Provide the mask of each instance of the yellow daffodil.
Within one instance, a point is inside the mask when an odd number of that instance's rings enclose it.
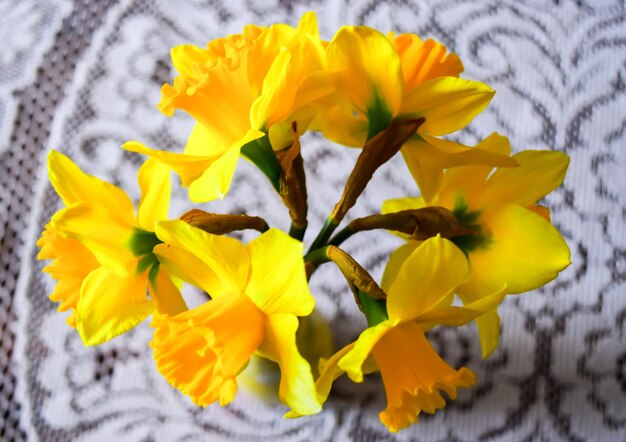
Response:
[[[377,31],[364,26],[348,26],[340,29],[327,47],[328,70],[337,90],[336,104],[320,114],[315,124],[329,138],[347,146],[360,146],[388,127],[393,119],[424,119],[416,134],[404,145],[401,151],[413,175],[422,183],[438,182],[440,167],[450,167],[466,164],[488,164],[494,166],[515,166],[510,159],[474,148],[442,140],[436,137],[461,129],[486,107],[495,92],[483,83],[457,78],[464,68],[456,54],[447,54],[446,48],[433,40],[423,41],[413,34],[390,35],[386,37]]]
[[[420,412],[432,413],[446,405],[440,391],[444,391],[453,400],[456,396],[457,387],[471,387],[475,382],[475,375],[465,367],[455,371],[446,364],[428,342],[424,331],[437,324],[456,326],[463,325],[493,308],[502,300],[503,290],[499,290],[487,297],[463,307],[449,306],[449,300],[458,286],[467,280],[469,273],[467,260],[463,253],[449,241],[440,237],[434,237],[425,241],[410,254],[389,286],[383,285],[383,289],[387,292],[386,313],[380,322],[368,320],[370,327],[361,334],[357,341],[348,345],[322,364],[321,374],[316,383],[319,402],[326,401],[333,381],[345,371],[354,382],[361,382],[367,366],[374,364],[374,368],[380,370],[387,397],[387,408],[379,415],[382,422],[393,432],[407,427],[416,421]],[[299,413],[290,413],[291,418]]]
[[[556,228],[551,225],[547,208],[537,205],[538,201],[559,186],[563,181],[569,161],[568,156],[560,152],[544,151],[524,151],[511,156],[520,166],[513,168],[498,168],[494,171],[489,166],[465,166],[447,170],[437,191],[431,198],[408,198],[386,201],[382,208],[384,213],[430,206],[441,206],[451,210],[464,225],[473,229],[476,234],[455,238],[454,242],[467,254],[471,268],[470,279],[457,290],[465,303],[474,302],[506,284],[508,293],[517,294],[543,286],[556,277],[558,273],[570,264],[570,252],[566,243]],[[495,310],[477,319],[484,358],[497,347],[499,336],[499,317]],[[392,280],[405,259],[419,244],[412,241],[396,250],[390,258],[384,278]],[[510,155],[510,145],[505,137],[493,134],[478,145],[485,150],[505,155]]]
[[[210,234],[180,221],[164,221],[157,224],[157,233],[166,243],[154,248],[159,261],[173,274],[207,292],[213,298],[203,305],[175,315],[155,315],[152,325],[156,330],[151,344],[158,369],[170,383],[192,399],[194,403],[204,406],[219,400],[222,406],[234,400],[238,387],[236,377],[246,365],[252,354],[256,352],[278,363],[281,370],[279,398],[302,415],[317,413],[321,409],[316,397],[310,367],[298,351],[296,344],[297,317],[310,314],[314,307],[314,299],[309,292],[302,253],[303,245],[277,229],[270,229],[246,246],[234,239]]]
[[[146,161],[139,171],[139,179],[142,195],[136,215],[130,198],[118,187],[82,172],[67,156],[52,150],[48,158],[48,172],[50,180],[66,207],[55,214],[37,243],[41,250],[38,259],[53,259],[52,264],[45,268],[58,283],[50,299],[60,302],[60,310],[75,309],[67,322],[77,329],[85,345],[97,345],[127,331],[145,319],[155,309],[173,314],[186,308],[178,289],[168,274],[161,269],[151,248],[160,242],[154,233],[155,221],[167,217],[170,189],[169,169],[154,160]]]
[[[123,148],[154,157],[168,165],[181,177],[182,184],[188,187],[191,201],[202,202],[224,197],[228,190],[240,152],[260,167],[277,188],[280,167],[272,151],[287,148],[294,140],[294,128],[301,134],[306,130],[317,111],[317,102],[332,91],[327,77],[324,47],[319,38],[315,14],[311,12],[303,16],[297,29],[280,23],[265,29],[252,25],[246,27],[242,33],[213,41],[204,49],[189,45],[176,46],[171,53],[173,63],[179,74],[172,85],[163,85],[159,109],[170,117],[178,108],[190,114],[197,121],[183,154],[152,150],[136,142],[127,143]]]

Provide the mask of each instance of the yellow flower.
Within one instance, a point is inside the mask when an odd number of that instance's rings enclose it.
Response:
[[[354,382],[361,382],[365,372],[380,370],[387,397],[387,408],[378,416],[392,433],[407,427],[417,421],[419,413],[423,411],[431,414],[446,405],[440,391],[444,391],[452,399],[456,398],[456,390],[460,387],[469,387],[475,383],[475,375],[465,367],[455,370],[448,366],[431,346],[423,332],[436,324],[455,326],[463,325],[493,308],[502,300],[503,290],[497,291],[488,297],[462,307],[448,306],[456,288],[467,280],[469,270],[467,260],[461,251],[448,240],[436,236],[425,241],[411,253],[390,285],[382,288],[387,292],[386,311],[388,318],[377,324],[370,322],[370,327],[361,334],[357,341],[348,345],[322,364],[321,374],[316,383],[319,402],[326,401],[333,381],[345,371]],[[290,413],[289,417],[295,417],[298,413]]]
[[[441,126],[453,126],[452,130],[442,131],[448,133],[463,127],[489,103],[493,93],[485,84],[457,79],[463,68],[456,54],[446,54],[446,48],[433,40],[423,42],[414,34],[402,34],[396,38],[391,34],[387,37],[375,30],[364,26],[345,26],[340,29],[327,47],[327,59],[329,71],[339,96],[344,98],[331,110],[336,114],[326,120],[325,134],[345,145],[362,146],[364,142],[388,126],[392,119],[400,115],[426,119],[422,129],[426,132],[442,132]],[[455,103],[461,98],[460,93],[466,98],[464,102]],[[342,117],[341,124],[337,124],[336,117]],[[466,115],[453,115],[464,110]],[[423,100],[418,96],[425,94],[428,98]],[[454,121],[459,118],[465,121]]]
[[[515,165],[510,159],[436,138],[462,128],[487,106],[494,93],[486,84],[457,78],[464,68],[455,54],[446,54],[446,48],[433,40],[423,41],[413,34],[391,35],[386,37],[377,31],[364,26],[348,26],[340,29],[327,47],[328,70],[337,90],[336,105],[319,115],[314,125],[329,138],[347,146],[360,146],[390,125],[392,120],[405,118],[424,119],[416,134],[405,145],[401,151],[413,175],[421,182],[429,183],[438,179],[438,168],[464,164]]]
[[[276,188],[280,168],[272,151],[287,148],[293,141],[293,122],[300,134],[306,130],[317,111],[317,102],[331,92],[326,70],[324,46],[319,38],[315,13],[308,13],[303,16],[297,29],[280,23],[265,29],[252,25],[246,27],[242,33],[213,41],[204,49],[189,45],[176,46],[171,53],[173,63],[180,75],[175,78],[173,85],[164,84],[159,109],[170,117],[177,108],[190,114],[197,121],[183,154],[151,150],[136,142],[126,143],[125,149],[152,156],[169,165],[180,177],[184,186],[188,186],[191,201],[203,202],[223,197],[227,192],[241,152],[261,168],[270,178]]]
[[[178,289],[168,274],[162,270],[151,251],[153,246],[160,242],[153,233],[155,220],[167,217],[170,193],[169,170],[154,160],[147,161],[140,169],[139,180],[142,194],[136,217],[131,199],[118,187],[82,172],[67,156],[52,150],[48,158],[48,172],[51,183],[67,207],[54,214],[38,242],[40,248],[39,259],[53,259],[52,263],[44,269],[58,282],[51,297],[52,301],[60,301],[60,310],[75,309],[68,319],[68,325],[76,327],[85,345],[99,344],[127,331],[145,319],[156,308],[160,311],[175,313],[186,308]]]
[[[454,242],[467,254],[471,268],[470,279],[458,289],[458,293],[466,303],[475,301],[506,284],[508,293],[517,294],[541,287],[556,277],[558,273],[570,264],[570,252],[566,243],[556,228],[550,224],[548,208],[536,205],[538,201],[559,186],[563,181],[569,161],[568,156],[560,152],[528,150],[511,156],[520,166],[513,168],[499,168],[492,172],[492,168],[487,166],[465,166],[447,170],[437,191],[431,198],[408,198],[385,201],[382,212],[387,213],[427,206],[441,206],[453,211],[462,224],[475,230],[477,234],[464,237],[455,238]],[[484,358],[496,348],[499,337],[499,318],[495,310],[477,319]],[[395,251],[391,256],[383,279],[392,280],[408,254],[419,245],[415,242],[410,242]],[[510,155],[510,145],[505,137],[493,134],[478,145],[484,150],[506,155]]]
[[[176,315],[155,315],[152,325],[155,329],[152,345],[158,370],[173,385],[199,405],[205,406],[218,400],[222,406],[234,400],[238,388],[236,376],[243,370],[254,351],[278,363],[281,370],[279,399],[303,415],[315,413],[320,410],[309,365],[299,353],[296,344],[297,317],[311,314],[315,301],[309,292],[302,255],[303,245],[277,229],[270,229],[246,246],[234,239],[210,234],[180,221],[164,221],[157,224],[157,234],[167,243],[155,247],[155,253],[162,264],[173,274],[207,292],[213,298],[203,305]]]

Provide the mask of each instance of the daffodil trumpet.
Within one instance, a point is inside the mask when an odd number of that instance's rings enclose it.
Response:
[[[180,110],[190,115],[195,123],[182,153],[153,149],[131,140],[122,148],[148,157],[138,170],[139,198],[137,204],[119,187],[84,172],[66,156],[53,150],[48,157],[48,177],[63,204],[42,230],[38,258],[51,261],[44,269],[56,282],[49,298],[70,314],[66,320],[86,346],[101,344],[133,329],[150,316],[152,354],[159,374],[198,406],[229,405],[242,386],[267,398],[271,393],[289,409],[285,417],[291,418],[319,413],[329,397],[334,381],[344,374],[358,384],[370,373],[379,372],[387,403],[378,418],[393,433],[415,424],[422,413],[435,413],[456,397],[457,391],[481,382],[470,368],[450,366],[428,341],[431,328],[456,327],[475,321],[483,358],[496,351],[500,336],[499,306],[506,296],[536,289],[552,280],[571,263],[569,247],[550,219],[550,210],[538,203],[563,182],[570,158],[561,152],[525,150],[512,155],[508,139],[495,133],[471,147],[442,138],[467,126],[488,104],[495,92],[485,83],[459,78],[464,68],[459,57],[434,40],[423,40],[413,34],[386,35],[366,26],[343,26],[330,41],[320,39],[315,14],[309,11],[295,28],[289,25],[247,26],[239,33],[211,41],[204,47],[180,45],[170,51],[177,76],[162,88],[158,107],[167,117]],[[194,204],[227,197],[239,158],[243,156],[258,167],[289,212],[289,234],[248,213],[215,213],[196,208],[169,216],[172,170]],[[305,255],[303,240],[309,221],[306,153],[303,133],[316,130],[328,139],[361,150],[339,198]],[[316,309],[308,281],[319,266],[331,262],[340,270],[365,321],[357,339],[334,352],[332,329]],[[335,233],[378,169],[399,152],[415,182],[415,193],[384,201],[380,212],[354,219]],[[380,281],[343,246],[358,233],[383,229],[406,241],[389,255]],[[205,301],[190,308],[184,299],[185,283],[207,294]]]

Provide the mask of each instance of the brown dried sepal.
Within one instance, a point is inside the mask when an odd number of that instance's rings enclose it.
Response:
[[[192,209],[181,216],[180,219],[193,226],[212,234],[221,235],[240,230],[253,229],[263,233],[269,228],[265,220],[259,217],[242,214],[237,215],[233,214],[218,214],[206,212],[198,209]]]
[[[342,220],[346,213],[356,202],[377,169],[395,155],[410,137],[414,135],[419,127],[424,122],[424,118],[415,119],[393,120],[389,127],[375,136],[365,144],[347,181],[341,198],[334,208],[330,218],[338,221]]]
[[[285,149],[275,152],[281,167],[280,185],[279,194],[285,206],[288,208],[290,217],[293,225],[300,229],[306,228],[307,224],[307,214],[308,210],[306,180],[303,161],[301,154],[301,146],[294,121],[293,125],[294,139],[292,145]]]
[[[386,214],[370,216],[353,220],[349,225],[350,231],[354,233],[361,231],[380,229],[393,230],[407,235],[416,240],[424,240],[439,234],[445,238],[450,238],[463,235],[470,235],[476,232],[461,225],[458,220],[452,212],[442,207],[426,207],[418,209],[407,210]]]
[[[386,294],[375,281],[369,273],[348,254],[340,248],[330,245],[327,249],[326,253],[329,259],[335,263],[349,283],[358,305],[360,302],[358,295],[359,290],[365,293],[375,299],[386,299]]]

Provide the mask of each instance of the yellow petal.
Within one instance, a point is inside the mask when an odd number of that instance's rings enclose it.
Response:
[[[499,155],[510,156],[511,152],[511,147],[509,139],[505,136],[501,135],[496,132],[494,132],[479,142],[475,147],[479,148],[485,151],[491,152]]]
[[[381,282],[381,288],[387,293],[395,280],[400,269],[406,260],[421,243],[417,241],[409,241],[409,242],[399,247],[391,253],[383,274]]]
[[[137,211],[137,219],[140,227],[148,231],[154,231],[156,221],[167,218],[171,193],[170,168],[154,159],[150,158],[143,164],[138,173],[138,179],[141,191],[141,197]]]
[[[185,155],[209,155],[212,159],[204,164],[204,170],[189,183],[183,185],[189,185],[189,195],[191,200],[195,202],[207,202],[219,198],[223,198],[229,190],[232,179],[239,157],[241,147],[250,142],[265,135],[262,131],[250,129],[240,138],[234,141],[223,137],[223,133],[196,123],[185,149]]]
[[[136,260],[132,253],[125,245],[133,233],[133,224],[128,224],[112,215],[106,207],[98,204],[90,203],[79,203],[55,213],[51,221],[55,228],[65,236],[79,241],[90,250],[101,264],[115,270],[119,275],[126,275],[129,271],[134,270],[134,264]]]
[[[322,364],[320,360],[320,368],[319,366],[320,375],[315,383],[319,403],[323,404],[329,396],[332,383],[345,371],[338,367],[338,362],[349,352],[354,348],[355,343],[354,342],[347,345],[337,352]]]
[[[367,329],[361,333],[353,348],[342,357],[338,362],[338,367],[347,373],[351,380],[355,382],[362,382],[364,373],[363,366],[375,346],[397,323],[393,321],[389,320],[380,323],[373,327]]]
[[[273,61],[264,79],[261,94],[256,99],[252,106],[251,113],[251,123],[252,127],[263,130],[282,122],[289,126],[296,121],[299,133],[303,132],[318,111],[318,101],[324,97],[334,92],[325,64],[325,52],[318,37],[316,24],[309,24],[304,25],[313,27],[305,32],[311,32],[315,35],[305,34],[301,30],[292,38],[284,46]],[[274,149],[285,147],[273,145]]]
[[[298,26],[298,31],[304,34],[309,35],[315,38],[319,38],[318,25],[316,14],[312,11],[307,11],[309,12],[304,13],[300,19]]]
[[[151,314],[155,306],[155,302],[147,297],[147,277],[143,275],[131,275],[127,277],[119,276],[103,266],[89,274],[82,285],[80,299],[76,307],[77,315],[77,329],[85,345],[89,346],[101,344],[133,328]]]
[[[292,107],[295,94],[296,85],[293,80],[289,75],[289,66],[291,59],[291,54],[285,47],[278,55],[272,64],[263,81],[262,94],[253,102],[250,113],[251,124],[255,129],[263,130],[275,123],[280,121],[288,116]]]
[[[408,150],[412,151],[419,155],[421,161],[431,167],[436,167],[444,169],[468,165],[472,164],[496,167],[505,167],[509,168],[518,166],[518,162],[506,154],[501,154],[490,150],[482,148],[480,143],[474,147],[467,146],[456,142],[442,139],[425,134],[421,134],[419,138],[415,137],[407,143]],[[505,137],[496,136],[502,140],[503,144],[509,144]],[[497,141],[494,139],[487,142],[491,143]]]
[[[250,260],[250,255],[245,246],[235,239],[216,235],[211,235],[180,220],[171,221],[161,221],[157,223],[156,233],[159,239],[171,246],[188,251],[205,264],[205,268],[191,270],[187,269],[187,272],[203,271],[211,271],[216,275],[215,279],[204,279],[205,283],[212,282],[214,286],[205,288],[213,298],[226,294],[242,294],[249,278]],[[157,252],[163,256],[161,249]],[[178,263],[179,267],[186,263]]]
[[[464,325],[486,313],[495,310],[505,297],[505,285],[500,290],[470,303],[466,303],[464,307],[450,306],[443,306],[427,312],[419,316],[415,320],[416,323],[431,325],[460,326]]]
[[[222,199],[228,191],[240,156],[240,148],[247,143],[264,135],[262,132],[254,131],[250,131],[243,139],[239,141],[218,158],[209,165],[200,177],[190,184],[189,189],[189,196],[192,201],[197,202],[207,202],[218,198]]]
[[[465,255],[451,242],[438,236],[424,241],[405,261],[399,271],[388,292],[387,309],[390,319],[405,321],[413,319],[435,307],[461,284],[467,280],[469,268]]]
[[[263,132],[251,129],[243,133],[229,145],[223,145],[227,140],[200,124],[196,124],[189,139],[186,149],[187,153],[181,154],[150,149],[137,142],[127,142],[122,147],[129,151],[141,153],[152,157],[167,165],[179,175],[183,186],[190,187],[189,193],[191,201],[198,202],[206,202],[222,197],[228,192],[234,171],[238,161],[241,147],[258,138],[264,136]]]
[[[419,84],[431,79],[445,76],[458,77],[463,70],[463,66],[458,56],[452,53],[447,53],[447,48],[435,40],[429,39],[423,42],[416,34],[400,34],[392,40],[400,57],[405,86],[405,90],[410,90]]]
[[[489,179],[482,196],[481,201],[483,205],[509,204],[511,203],[525,206],[534,204],[539,200],[562,184],[569,162],[569,157],[565,154],[560,152],[527,150],[512,156],[521,166],[514,168],[497,169]]]
[[[149,280],[149,284],[148,286],[150,295],[156,302],[156,307],[159,312],[172,316],[185,311],[188,310],[187,306],[178,287],[174,283],[166,271],[162,270],[158,271],[154,280]]]
[[[445,172],[444,178],[438,191],[436,200],[432,203],[451,209],[453,209],[460,198],[467,204],[470,210],[481,210],[484,208],[480,202],[487,177],[493,169],[493,166],[475,165],[469,165],[450,169]],[[474,147],[489,152],[505,156],[510,154],[510,144],[507,138],[496,133],[493,133]]]
[[[325,137],[336,143],[351,147],[362,147],[367,140],[368,128],[368,120],[364,115],[360,114],[355,115],[351,108],[342,99],[336,99],[340,104],[330,105],[318,114],[312,125],[312,129],[318,130],[323,132]]]
[[[538,214],[516,205],[506,205],[482,216],[480,222],[491,235],[489,243],[472,251],[469,255],[471,274],[469,281],[460,290],[461,294],[471,295],[472,300],[497,290],[505,284],[507,285],[507,293],[520,293],[540,287],[556,277],[558,273],[570,264],[570,250],[560,234],[551,224]]]
[[[551,213],[549,208],[544,206],[538,205],[530,205],[525,207],[527,208],[527,209],[541,216],[549,222],[551,221]]]
[[[214,299],[200,306],[172,317],[165,315],[155,314],[152,324],[155,330],[154,337],[151,343],[157,368],[169,383],[191,398],[194,403],[202,407],[219,400],[222,406],[233,401],[238,388],[236,377],[264,339],[265,316],[246,296],[232,295]]]
[[[202,156],[182,154],[151,149],[138,142],[131,141],[124,144],[122,148],[128,151],[139,153],[149,156],[156,159],[170,167],[175,172],[180,176],[183,186],[189,186],[192,182],[200,177],[204,172],[222,153],[209,156]]]
[[[468,387],[475,384],[475,374],[465,367],[458,370],[453,369],[436,353],[417,324],[410,322],[393,328],[378,341],[373,349],[374,358],[380,370],[387,397],[387,408],[378,415],[383,424],[392,432],[396,432],[418,421],[418,415],[423,411],[431,414],[445,406],[445,400],[440,391],[444,391],[450,399],[455,400],[458,387]]]
[[[487,358],[497,347],[499,341],[500,329],[500,318],[495,310],[482,315],[475,320],[478,327],[479,336],[480,340],[483,358]]]
[[[426,207],[426,203],[422,198],[416,197],[407,197],[401,198],[387,200],[383,202],[382,209],[383,214],[393,213],[406,210],[420,209],[421,208]]]
[[[401,151],[409,169],[420,189],[423,196],[427,201],[431,201],[441,186],[444,178],[443,170],[445,169],[468,165],[513,167],[518,166],[517,162],[506,154],[500,154],[487,149],[483,149],[480,144],[475,147],[471,147],[427,135],[422,133],[419,137],[414,137],[405,144]]]
[[[419,132],[434,135],[442,135],[450,133],[465,127],[469,122],[487,106],[494,94],[493,90],[483,83],[451,77],[443,77],[430,80],[417,86],[406,94],[402,104],[401,113],[418,118],[425,118],[425,122],[420,127]]]
[[[326,51],[323,43],[319,38],[317,27],[317,21],[314,14],[305,14],[300,22],[296,36],[288,41],[286,46],[291,54],[287,74],[288,78],[287,85],[294,88],[294,97],[290,112],[302,113],[302,107],[315,107],[319,100],[336,92],[328,73]],[[298,127],[303,123],[298,119]],[[328,104],[324,104],[324,109]],[[293,117],[288,118],[293,121]]]
[[[248,244],[251,263],[251,275],[245,292],[261,310],[268,314],[290,314],[298,316],[306,316],[312,312],[315,302],[309,290],[304,265],[302,243],[290,237],[278,229],[271,229]]]
[[[212,297],[218,297],[227,293],[222,290],[223,286],[219,278],[203,261],[187,250],[167,244],[160,244],[153,249],[153,252],[157,257],[161,265],[166,269],[168,274],[197,287],[211,294]]]
[[[81,171],[77,165],[66,156],[56,151],[50,151],[48,157],[48,173],[50,181],[66,206],[82,202],[90,202],[99,204],[107,208],[113,213],[127,219],[134,218],[134,207],[128,195],[121,189],[111,184]]]
[[[432,201],[440,187],[444,177],[444,173],[441,168],[429,166],[427,162],[423,161],[423,157],[426,152],[422,152],[409,145],[410,142],[405,144],[401,150],[402,155],[405,162],[420,191],[422,198],[426,201]]]
[[[345,372],[338,367],[338,361],[354,348],[354,343],[350,343],[336,353],[326,361],[321,360],[319,369],[320,373],[319,377],[315,380],[315,385],[318,403],[323,404],[327,399],[334,381]],[[303,416],[293,410],[284,415],[287,418],[295,418]]]
[[[289,48],[294,40],[298,38],[298,31],[292,27],[285,24],[274,24],[262,32],[248,49],[247,53],[242,53],[242,62],[246,65],[248,86],[252,97],[250,104],[261,94],[264,79],[272,64],[282,49],[286,47]]]
[[[209,166],[200,177],[191,183],[189,187],[189,197],[192,202],[207,202],[218,198],[223,199],[229,189],[235,169],[238,163],[240,152],[239,147],[226,152]]]
[[[300,354],[296,345],[296,331],[298,327],[298,317],[288,314],[269,315],[266,322],[265,340],[260,349],[262,354],[278,363],[281,371],[281,379],[279,387],[279,396],[280,400],[298,414],[303,416],[317,413],[321,410],[321,406],[318,402],[311,369],[308,363]]]
[[[207,127],[197,122],[194,126],[185,146],[184,154],[192,156],[218,158],[225,153],[232,142],[232,140],[224,136],[224,133],[217,131],[213,128]]]
[[[329,103],[333,100],[332,96],[336,91],[326,70],[318,70],[308,73],[299,81],[296,95],[292,107],[292,115],[284,122],[297,121],[298,129],[298,133],[302,134],[309,125],[306,121],[310,122],[318,113],[323,112],[330,107]],[[310,54],[304,52],[301,57],[310,57]]]
[[[341,28],[334,37],[327,48],[328,66],[337,87],[359,111],[369,116],[370,124],[373,118],[385,118],[389,120],[399,112],[403,89],[403,81],[400,60],[393,46],[385,36],[373,29],[363,26],[347,26]]]

